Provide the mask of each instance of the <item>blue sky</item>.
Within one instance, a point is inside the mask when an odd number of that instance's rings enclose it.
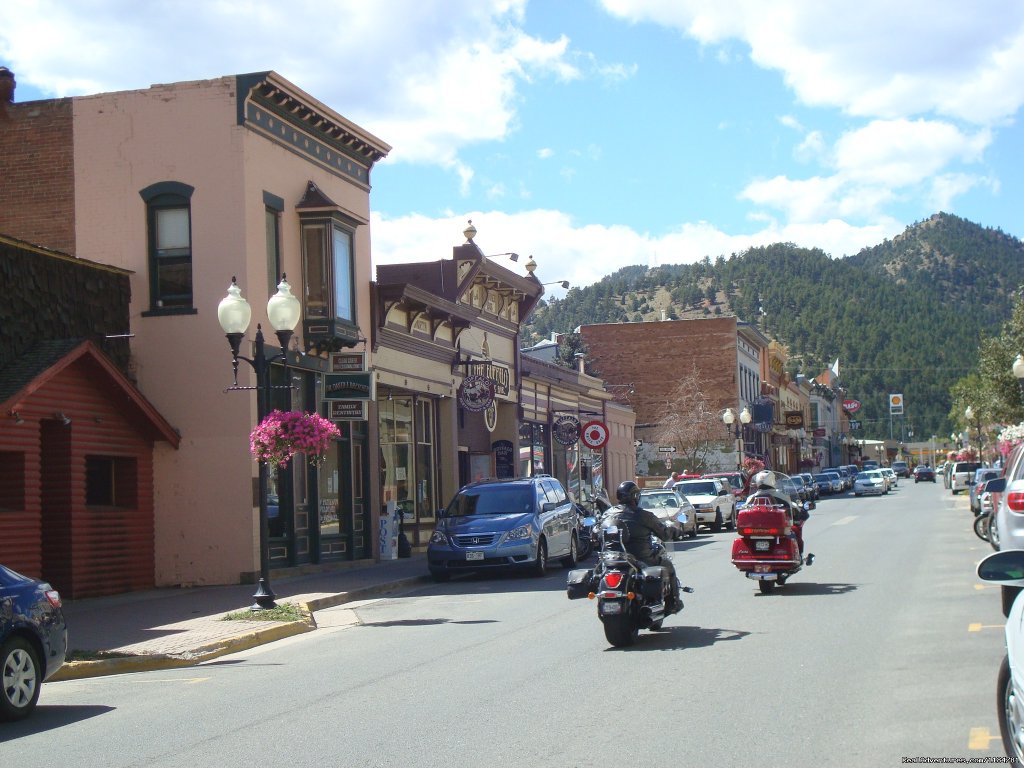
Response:
[[[838,258],[877,243],[941,209],[1020,237],[1024,143],[1018,119],[1024,96],[1024,3],[999,0],[863,0],[857,4],[792,0],[303,0],[289,1],[13,0],[0,31],[0,63],[17,73],[16,101],[147,87],[153,84],[272,69],[394,147],[372,175],[372,242],[376,264],[446,258],[470,218],[484,252],[534,255],[540,278],[586,285],[627,264],[685,263],[779,240],[822,249]]]

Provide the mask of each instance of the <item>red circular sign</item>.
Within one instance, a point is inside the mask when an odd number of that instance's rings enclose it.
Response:
[[[843,401],[842,405],[845,410],[850,413],[853,413],[860,409],[861,405],[859,401],[852,399],[847,399]]]
[[[608,430],[606,426],[603,422],[594,420],[587,423],[583,426],[581,433],[581,439],[587,447],[594,450],[602,448],[607,442],[609,438]]]

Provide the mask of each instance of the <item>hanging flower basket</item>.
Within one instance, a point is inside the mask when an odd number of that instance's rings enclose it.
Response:
[[[295,453],[305,453],[311,464],[317,465],[323,462],[332,441],[340,437],[340,433],[336,425],[317,414],[298,411],[287,411],[273,410],[252,431],[250,435],[250,452],[257,461],[266,462],[272,467],[285,466]]]

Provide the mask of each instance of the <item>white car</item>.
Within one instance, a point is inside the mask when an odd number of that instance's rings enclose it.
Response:
[[[877,470],[862,471],[856,475],[853,488],[854,495],[858,497],[865,494],[881,495],[887,494],[889,490],[888,485],[881,471]]]
[[[880,469],[887,482],[890,489],[897,487],[898,483],[898,476],[892,468],[886,467]]]
[[[729,530],[734,530],[736,519],[736,502],[728,483],[716,478],[706,478],[679,481],[673,485],[673,489],[686,497],[695,509],[698,523],[707,526],[714,532],[720,531],[723,525]]]
[[[641,491],[639,507],[652,511],[658,518],[672,526],[680,529],[678,533],[679,538],[686,536],[696,538],[698,525],[694,508],[686,497],[672,489],[645,489]],[[686,522],[682,524],[678,523],[677,519],[680,514],[685,514]]]
[[[1006,654],[1000,667],[997,679],[997,709],[1003,745],[1006,755],[1019,763],[1024,759],[1024,685],[1024,599],[1019,596],[1013,602],[1008,614],[1005,626]],[[1011,549],[997,552],[986,557],[978,564],[977,573],[980,579],[1006,587],[1019,588],[1024,587],[1024,550]]]

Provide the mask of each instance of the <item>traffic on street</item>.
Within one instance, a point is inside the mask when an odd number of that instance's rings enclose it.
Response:
[[[974,566],[991,548],[971,533],[968,501],[933,484],[902,484],[887,495],[855,498],[849,492],[820,499],[803,533],[817,559],[797,579],[763,595],[752,581],[738,577],[729,555],[736,532],[706,530],[668,545],[682,582],[693,587],[682,611],[623,650],[610,646],[596,621],[593,600],[566,600],[566,569],[552,568],[542,577],[512,573],[467,574],[399,594],[318,611],[317,630],[189,668],[46,683],[33,717],[0,728],[0,764],[50,767],[58,754],[78,765],[118,766],[376,765],[459,766],[518,763],[541,766],[612,766],[673,761],[700,765],[880,766],[951,759],[994,758],[1003,754],[994,699],[1004,644],[999,588],[979,581]]]

